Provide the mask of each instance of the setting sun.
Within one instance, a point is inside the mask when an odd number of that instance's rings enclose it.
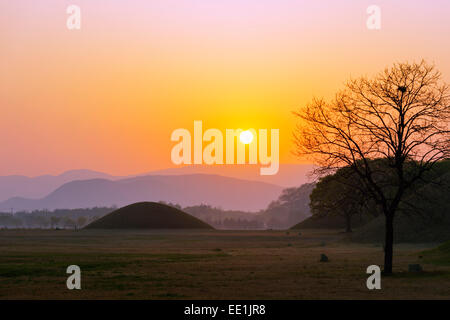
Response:
[[[247,130],[242,132],[241,131],[240,137],[240,141],[245,144],[247,144],[251,143],[253,139],[253,135],[251,131]]]

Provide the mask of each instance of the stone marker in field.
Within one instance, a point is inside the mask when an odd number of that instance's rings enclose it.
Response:
[[[329,262],[329,261],[328,257],[324,254],[321,254],[320,261],[321,262]]]
[[[423,270],[422,266],[419,264],[409,264],[408,269],[409,272],[422,272]]]

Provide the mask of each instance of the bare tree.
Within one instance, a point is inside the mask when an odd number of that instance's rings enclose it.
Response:
[[[397,63],[370,79],[365,77],[349,81],[342,90],[329,103],[322,99],[315,99],[306,107],[294,113],[300,120],[294,134],[297,156],[311,159],[320,166],[318,173],[329,173],[346,166],[352,169],[359,177],[364,189],[386,218],[384,274],[392,273],[394,222],[395,214],[406,192],[414,187],[437,162],[449,157],[449,94],[448,85],[442,82],[440,72],[423,60],[420,63]]]

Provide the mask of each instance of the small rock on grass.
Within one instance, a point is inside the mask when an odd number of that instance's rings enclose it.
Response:
[[[423,271],[423,269],[421,265],[419,264],[409,264],[408,267],[408,271],[411,272],[418,273]]]

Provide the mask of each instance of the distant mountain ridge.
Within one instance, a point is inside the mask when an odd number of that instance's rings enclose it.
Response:
[[[264,209],[270,202],[279,196],[283,188],[279,186],[262,182],[244,180],[216,175],[193,174],[191,175],[152,175],[121,179],[117,180],[101,179],[79,180],[66,183],[43,198],[37,199],[32,199],[21,197],[14,197],[0,203],[0,210],[6,211],[12,208],[16,210],[59,209],[86,208],[100,206],[123,206],[142,201],[162,201],[175,203],[185,206],[201,204],[207,204],[228,209],[254,211]]]
[[[45,196],[67,182],[78,180],[97,179],[97,178],[114,180],[121,178],[97,171],[81,169],[83,170],[73,170],[67,171],[59,175],[43,175],[34,177],[30,177],[19,175],[0,176],[0,202],[14,197],[35,198],[40,198]]]
[[[277,185],[285,187],[296,187],[308,182],[308,174],[314,167],[309,164],[280,164],[279,172],[275,175],[271,176],[261,176],[259,173],[260,165],[242,165],[200,166],[192,165],[153,171],[147,173],[125,176],[116,176],[105,173],[92,170],[73,170],[65,172],[59,175],[44,175],[33,177],[29,177],[21,175],[0,176],[0,202],[16,197],[31,199],[38,199],[46,196],[66,183],[77,180],[103,179],[112,180],[151,175],[162,175],[167,176],[178,175],[201,174],[217,175],[240,179],[263,182]]]

